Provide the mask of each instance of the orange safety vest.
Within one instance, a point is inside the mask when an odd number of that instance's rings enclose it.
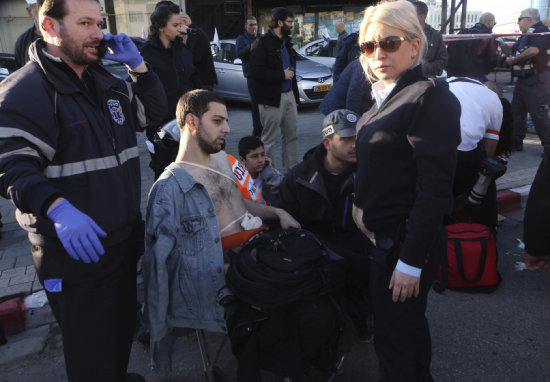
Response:
[[[243,164],[230,154],[227,154],[229,161],[231,165],[232,171],[235,176],[238,186],[244,198],[259,202],[261,197],[261,189],[257,187],[246,168],[244,164]]]

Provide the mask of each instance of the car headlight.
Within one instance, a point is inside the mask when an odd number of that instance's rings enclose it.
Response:
[[[297,82],[303,81],[302,80],[302,78],[304,77],[297,75],[296,74],[296,78]]]

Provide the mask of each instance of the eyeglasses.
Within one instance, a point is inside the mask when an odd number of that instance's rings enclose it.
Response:
[[[368,57],[372,57],[377,46],[384,51],[390,53],[397,51],[400,48],[402,41],[411,40],[416,37],[404,36],[389,36],[378,41],[366,41],[360,44],[360,51]]]
[[[523,17],[519,17],[517,20],[518,23],[522,21],[524,19],[529,18],[531,17],[527,17],[525,16]]]

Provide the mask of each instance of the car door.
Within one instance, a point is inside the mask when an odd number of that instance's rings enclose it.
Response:
[[[241,61],[237,59],[236,50],[236,45],[232,42],[221,42],[219,49],[216,45],[212,50],[217,52],[214,58],[215,67],[218,78],[218,84],[214,87],[214,91],[224,98],[242,101],[248,101],[249,97],[246,79],[243,74]]]
[[[336,53],[336,46],[337,40],[332,39],[327,45],[324,40],[319,40],[308,45],[303,49],[300,50],[301,53],[308,58],[314,61],[330,67],[334,64]]]

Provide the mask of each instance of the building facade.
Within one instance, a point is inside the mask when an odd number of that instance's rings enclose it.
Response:
[[[294,42],[298,46],[323,37],[326,28],[330,36],[336,38],[337,36],[334,26],[335,21],[344,20],[348,32],[358,30],[364,8],[374,1],[352,1],[344,3],[333,1],[288,0],[283,2],[268,0],[174,0],[183,7],[197,25],[204,29],[212,40],[216,28],[221,39],[234,38],[242,32],[246,16],[253,15],[257,17],[259,22],[259,31],[267,31],[269,10],[277,6],[285,6],[295,14],[295,23],[292,33]],[[150,22],[149,18],[158,0],[100,0],[100,4],[105,15],[105,32],[125,33],[131,36],[146,36]],[[26,4],[25,0],[0,0],[0,53],[13,53],[15,42],[18,36],[32,25],[32,20],[28,16],[25,9]]]

